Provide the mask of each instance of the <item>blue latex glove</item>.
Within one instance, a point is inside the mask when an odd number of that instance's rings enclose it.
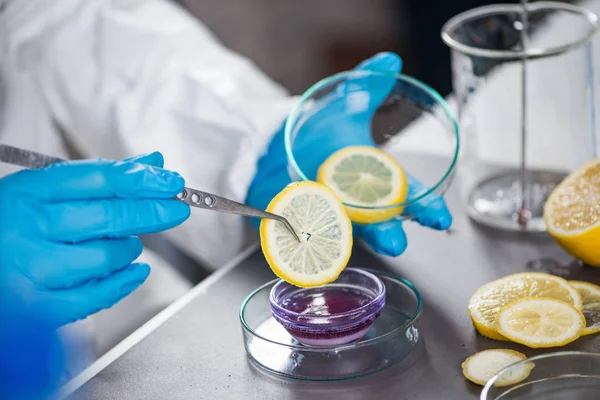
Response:
[[[314,180],[318,169],[328,156],[339,149],[347,146],[362,145],[375,146],[371,133],[371,120],[376,110],[386,98],[395,84],[395,79],[365,79],[351,81],[352,88],[340,83],[338,90],[357,90],[358,85],[367,88],[371,95],[363,112],[357,114],[351,119],[344,116],[344,108],[349,105],[343,101],[337,101],[318,111],[302,126],[294,144],[294,149],[301,169],[309,179]],[[266,153],[258,162],[258,169],[248,193],[247,204],[264,209],[275,195],[291,182],[287,168],[287,159],[284,142],[284,129],[282,128],[273,138]],[[400,220],[393,220],[382,223],[369,225],[354,224],[354,233],[365,240],[368,245],[380,254],[392,256],[400,255],[406,248],[407,240]],[[407,206],[405,212],[422,225],[435,229],[442,230],[449,228],[452,218],[442,197],[429,195],[425,200]],[[380,53],[360,64],[356,69],[397,73],[401,71],[402,61],[398,55],[391,53]],[[409,188],[409,198],[429,189],[407,173]],[[321,132],[330,132],[326,136]]]
[[[42,315],[40,310],[30,308],[25,304],[17,293],[3,292],[0,295],[0,319],[1,323],[0,338],[0,399],[7,400],[45,400],[50,399],[54,391],[58,389],[65,366],[67,354],[70,344],[59,340],[58,334],[48,322],[51,318],[47,315]]]
[[[154,233],[174,227],[187,219],[190,213],[189,206],[172,198],[184,188],[184,180],[178,174],[162,169],[163,159],[161,153],[121,161],[93,160],[60,163],[40,170],[23,170],[0,179],[0,284],[9,286],[23,297],[28,305],[47,311],[41,314],[52,316],[51,324],[58,326],[78,320],[115,304],[142,284],[150,272],[149,265],[133,262],[142,252],[142,242],[136,235]]]

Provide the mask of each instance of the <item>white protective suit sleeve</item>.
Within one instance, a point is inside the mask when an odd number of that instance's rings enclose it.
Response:
[[[223,47],[198,21],[168,0],[9,0],[3,16],[5,33],[10,36],[8,53],[39,87],[41,96],[68,140],[86,157],[120,158],[159,150],[165,156],[165,167],[179,172],[186,180],[186,185],[243,202],[256,169],[256,162],[266,149],[272,136],[281,126],[296,100],[271,81],[248,60]],[[189,221],[168,233],[180,247],[213,268],[221,265],[240,251],[244,243],[245,222],[241,217],[194,209]]]

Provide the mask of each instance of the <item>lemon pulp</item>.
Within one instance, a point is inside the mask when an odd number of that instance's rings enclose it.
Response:
[[[352,226],[341,202],[333,192],[325,186],[314,182],[307,181],[291,184],[280,192],[269,204],[266,211],[286,217],[302,241],[297,241],[281,222],[263,218],[260,229],[261,247],[268,263],[275,274],[290,283],[300,287],[308,287],[319,286],[335,280],[347,265],[352,247]]]
[[[518,300],[503,307],[496,315],[497,328],[502,335],[517,343],[533,348],[545,348],[563,346],[575,340],[580,337],[585,326],[585,319],[582,313],[570,304],[553,298],[530,297]]]
[[[388,220],[401,213],[403,207],[393,207],[405,201],[408,191],[407,181],[404,171],[394,158],[382,150],[368,146],[349,146],[334,153],[320,166],[317,177],[317,181],[330,187],[347,206],[347,211],[351,220],[358,223],[374,223]]]

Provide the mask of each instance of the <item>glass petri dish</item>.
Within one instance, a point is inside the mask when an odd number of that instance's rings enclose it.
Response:
[[[346,268],[334,282],[322,286],[307,288],[301,288],[284,281],[278,282],[271,291],[270,298],[270,304],[273,316],[296,340],[303,344],[316,346],[333,345],[340,345],[358,341],[367,333],[384,308],[386,295],[384,283],[375,275],[363,270],[354,268]]]
[[[511,365],[500,371],[487,382],[480,396],[480,400],[531,400],[535,399],[556,400],[576,399],[581,400],[597,400],[600,396],[600,354],[572,351],[557,352],[531,357]],[[533,363],[534,367],[527,378],[519,383],[507,386],[495,386],[495,382],[501,374],[510,373],[512,369],[517,369],[524,363]]]
[[[346,207],[362,212],[380,215],[389,215],[399,219],[411,218],[432,200],[444,194],[452,181],[459,152],[459,134],[457,121],[445,100],[434,89],[419,81],[405,75],[374,71],[352,70],[333,75],[317,83],[305,92],[288,117],[285,128],[285,141],[289,174],[294,181],[316,180],[319,167],[334,153],[350,146],[369,146],[378,148],[388,153],[405,169],[409,186],[407,197],[401,202],[381,206],[349,201],[347,197],[341,199]],[[418,156],[422,154],[440,156],[441,161]],[[390,212],[395,209],[403,210],[401,214]],[[410,167],[406,165],[407,157],[411,158]]]
[[[282,325],[273,318],[270,302],[270,294],[273,288],[280,280],[276,279],[258,288],[247,297],[240,310],[240,316],[246,353],[250,361],[260,368],[277,375],[291,378],[316,381],[350,379],[375,373],[393,366],[410,354],[419,341],[419,332],[415,324],[420,316],[422,309],[421,295],[411,283],[395,275],[379,271],[367,270],[379,278],[385,286],[386,298],[385,305],[381,313],[363,338],[356,342],[342,345],[320,346],[303,345],[291,336]]]

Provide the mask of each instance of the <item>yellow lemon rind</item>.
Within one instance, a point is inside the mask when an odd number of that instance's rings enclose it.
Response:
[[[348,215],[352,222],[360,224],[371,224],[383,222],[388,221],[399,215],[403,212],[403,207],[386,208],[377,210],[361,209],[349,206],[345,206]]]
[[[471,318],[473,325],[478,333],[483,336],[493,340],[502,341],[510,341],[498,333],[495,328],[491,328],[483,324],[476,319],[469,309],[469,314]]]
[[[586,290],[593,293],[592,295],[598,299],[593,303],[600,303],[600,286],[586,281],[572,280],[567,281],[579,292],[582,297],[582,300],[585,301],[585,298],[581,291]],[[597,328],[586,327],[583,332],[582,336],[592,335],[600,332],[600,324]],[[586,304],[585,302],[582,305],[582,313]]]
[[[581,335],[582,336],[587,336],[596,334],[600,332],[600,327],[593,329],[585,327]]]
[[[581,287],[583,287],[588,290],[596,293],[594,294],[598,296],[598,302],[600,302],[600,286],[597,285],[590,282],[585,281],[573,280],[569,280],[568,283],[572,286],[579,292]],[[583,300],[583,295],[582,298]]]
[[[592,267],[600,268],[600,246],[597,245],[600,243],[600,224],[590,228],[584,232],[573,235],[569,235],[558,232],[551,228],[551,224],[547,223],[546,224],[548,232],[554,239],[561,248],[574,257]]]

